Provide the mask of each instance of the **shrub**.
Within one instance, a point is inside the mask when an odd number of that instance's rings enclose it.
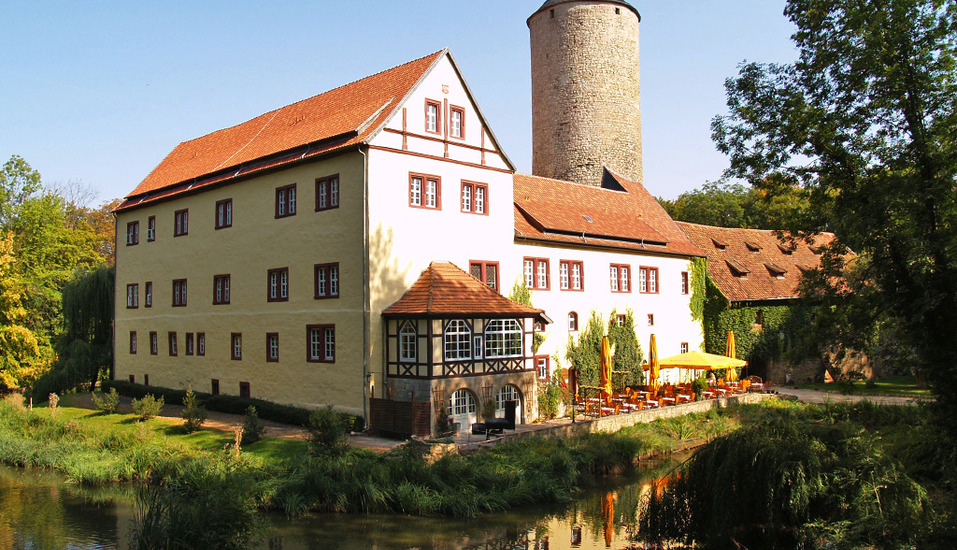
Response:
[[[856,389],[854,381],[850,379],[846,379],[836,382],[837,388],[840,394],[845,395],[851,395],[855,393]]]
[[[159,414],[164,403],[164,399],[162,396],[157,400],[152,394],[148,394],[140,399],[133,399],[132,404],[133,413],[142,421],[145,421],[155,417]]]
[[[250,405],[246,410],[242,430],[241,443],[244,445],[252,444],[260,440],[266,431],[266,427],[261,423],[255,406]]]
[[[341,414],[335,411],[331,405],[312,412],[307,429],[309,433],[308,441],[311,453],[317,455],[328,455],[335,456],[343,453],[347,446],[347,429],[348,425]]]
[[[706,378],[702,376],[692,382],[693,391],[696,395],[698,400],[702,400],[702,393],[706,390],[708,386]]]
[[[98,397],[96,393],[91,394],[92,401],[97,409],[105,414],[112,414],[116,412],[119,404],[119,395],[115,388],[111,388],[109,393],[102,393],[102,398]]]
[[[192,433],[200,429],[202,425],[207,419],[207,413],[206,409],[202,407],[199,400],[193,391],[190,388],[186,393],[183,403],[184,408],[182,412],[182,416],[184,420],[184,426],[188,434]]]

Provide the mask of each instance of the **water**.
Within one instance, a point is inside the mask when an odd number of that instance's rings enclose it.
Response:
[[[670,461],[644,468],[630,477],[612,479],[580,496],[575,502],[564,505],[538,506],[470,519],[425,518],[388,515],[318,515],[292,520],[279,516],[269,516],[270,529],[265,539],[249,547],[256,550],[325,550],[329,549],[422,550],[512,550],[619,549],[628,545],[631,524],[639,496],[652,479],[671,469],[676,462]],[[128,550],[133,514],[129,488],[93,490],[66,484],[61,476],[54,473],[0,467],[0,549],[23,550]]]

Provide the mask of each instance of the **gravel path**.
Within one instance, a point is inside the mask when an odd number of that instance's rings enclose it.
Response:
[[[827,402],[835,403],[842,402],[847,402],[856,403],[864,400],[868,400],[878,404],[895,405],[915,405],[920,399],[909,397],[878,395],[845,395],[835,392],[828,392],[791,388],[784,386],[776,386],[775,389],[782,395],[789,395],[794,396],[801,401],[807,403],[815,403],[819,404]]]

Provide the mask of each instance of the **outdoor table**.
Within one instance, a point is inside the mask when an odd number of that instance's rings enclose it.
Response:
[[[670,397],[665,397],[661,399],[667,404],[669,403],[673,404],[676,402],[676,398]]]
[[[654,408],[658,408],[659,404],[655,401],[645,401],[645,408],[653,409]]]
[[[728,393],[728,390],[723,388],[717,388],[717,390],[718,394],[723,396],[724,395]]]
[[[702,395],[705,399],[710,399],[716,397],[716,392],[714,391],[704,391],[703,390]]]
[[[691,401],[691,395],[689,394],[678,394],[677,396],[679,400],[682,399],[686,400],[687,401]]]

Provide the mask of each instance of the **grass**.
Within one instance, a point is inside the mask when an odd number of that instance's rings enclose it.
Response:
[[[916,377],[908,375],[873,380],[871,386],[865,381],[854,382],[854,394],[867,395],[883,395],[922,398],[931,398],[932,394],[928,388],[918,386]],[[838,384],[813,383],[799,385],[798,388],[803,389],[834,392],[839,392]]]

